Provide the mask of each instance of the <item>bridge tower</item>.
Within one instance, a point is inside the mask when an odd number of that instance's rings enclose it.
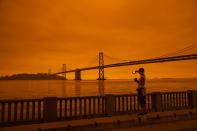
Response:
[[[62,72],[65,72],[66,70],[66,64],[63,64],[62,67]],[[65,78],[66,80],[66,73],[63,73],[63,75]]]
[[[104,65],[103,52],[99,52],[99,76],[98,80],[104,80]]]
[[[81,80],[81,70],[80,69],[76,69],[75,74],[75,80]]]
[[[51,75],[51,69],[48,69],[48,75]]]

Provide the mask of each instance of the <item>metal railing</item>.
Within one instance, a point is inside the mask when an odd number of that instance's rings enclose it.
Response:
[[[186,92],[171,92],[161,93],[161,102],[162,110],[174,110],[179,109],[190,108],[191,106],[190,102],[189,101],[189,97],[188,92],[184,91]]]
[[[0,103],[0,123],[7,123],[7,124],[11,123],[15,123],[20,122],[20,123],[31,122],[39,122],[43,120],[43,99],[28,99],[24,100],[1,100]]]
[[[80,119],[91,117],[96,117],[100,116],[113,115],[125,113],[133,113],[140,112],[141,108],[138,102],[138,98],[137,94],[118,95],[114,95],[110,94],[111,95],[99,96],[77,97],[57,98],[55,97],[40,99],[12,100],[0,100],[0,126],[3,125],[19,123],[23,124],[25,123],[46,122],[63,120]],[[159,111],[172,110],[192,108],[197,108],[197,91],[186,91],[184,92],[155,92],[146,95],[146,109],[148,112],[153,111]]]
[[[58,98],[57,103],[57,116],[58,120],[63,120],[68,119],[85,117],[90,116],[88,117],[102,115],[105,113],[105,106],[104,101],[105,103],[105,97],[103,96],[92,96],[90,97],[78,97],[62,98]]]
[[[134,112],[138,112],[142,109],[141,108],[138,102],[138,98],[136,94],[132,94],[134,95],[115,95],[115,113],[125,113]],[[147,111],[151,111],[151,94],[147,94],[146,97],[146,109]]]

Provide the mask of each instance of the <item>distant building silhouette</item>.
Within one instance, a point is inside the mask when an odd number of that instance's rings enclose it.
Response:
[[[48,75],[51,75],[51,69],[48,69]]]

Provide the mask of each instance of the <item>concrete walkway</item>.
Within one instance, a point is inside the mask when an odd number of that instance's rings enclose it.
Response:
[[[61,128],[65,130],[65,128],[69,128],[69,130],[71,130],[75,128],[77,131],[77,129],[92,130],[92,129],[97,130],[132,130],[143,130],[150,128],[150,130],[157,129],[166,129],[163,127],[168,127],[173,129],[174,130],[181,128],[180,129],[188,128],[188,127],[192,128],[193,126],[195,129],[197,124],[194,124],[195,122],[197,123],[197,116],[194,120],[193,118],[194,114],[197,114],[197,109],[189,109],[185,110],[168,111],[164,112],[152,112],[143,117],[139,120],[136,114],[123,115],[119,115],[115,116],[98,118],[84,119],[78,120],[64,121],[58,122],[44,123],[38,124],[24,125],[0,128],[0,131],[38,131],[39,127],[41,130],[48,129],[53,129],[53,131],[60,131],[60,127]],[[171,121],[172,119],[176,121],[168,123],[166,123],[166,119]],[[177,123],[182,126],[175,126],[174,122],[178,122]],[[177,121],[179,118],[185,121]],[[184,120],[185,118],[186,116],[188,120]],[[158,120],[162,121],[164,121],[160,123]],[[182,123],[186,123],[187,124],[182,124]],[[177,116],[181,116],[180,118]],[[133,122],[133,124],[130,123]],[[188,112],[193,112],[191,113]]]
[[[186,121],[179,121],[166,123],[154,124],[149,125],[141,126],[130,128],[112,129],[108,131],[158,131],[156,130],[163,131],[176,131],[174,130],[179,131],[197,131],[197,120],[188,120]]]

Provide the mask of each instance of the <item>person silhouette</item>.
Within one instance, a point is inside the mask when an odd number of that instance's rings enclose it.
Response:
[[[138,93],[138,103],[139,103],[141,107],[141,112],[137,115],[142,115],[147,114],[146,109],[146,92],[145,83],[146,79],[144,71],[144,68],[138,68],[140,69],[134,72],[140,73],[139,74],[140,76],[139,81],[136,77],[134,80],[137,84],[138,82],[138,88],[136,89]]]

